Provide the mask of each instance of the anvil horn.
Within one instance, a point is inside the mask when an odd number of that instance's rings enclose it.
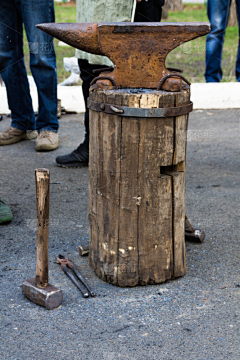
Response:
[[[101,50],[98,40],[98,28],[97,30],[98,24],[96,23],[83,23],[77,24],[79,23],[42,23],[35,26],[50,35],[68,44],[73,47],[93,54],[104,55]]]

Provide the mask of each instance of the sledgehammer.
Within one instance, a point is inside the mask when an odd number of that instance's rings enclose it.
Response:
[[[35,172],[37,204],[37,255],[36,274],[36,278],[32,278],[25,281],[22,285],[22,291],[25,296],[33,302],[39,305],[43,306],[47,309],[53,309],[61,305],[63,298],[61,290],[48,283],[48,242],[49,220],[49,194],[50,174],[48,169],[37,169]]]

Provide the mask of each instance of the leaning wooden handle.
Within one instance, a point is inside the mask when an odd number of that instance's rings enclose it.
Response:
[[[43,288],[47,287],[48,283],[48,243],[49,221],[49,195],[50,177],[50,173],[48,169],[37,169],[35,172],[36,188],[37,210],[37,253],[36,276],[36,286]]]

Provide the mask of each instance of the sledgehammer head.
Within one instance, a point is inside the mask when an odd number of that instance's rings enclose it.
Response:
[[[22,291],[25,296],[30,300],[35,303],[44,307],[49,310],[56,308],[61,305],[63,298],[62,291],[58,289],[54,286],[50,284],[46,285],[48,286],[44,288],[37,287],[35,278],[33,278],[26,280],[22,285]]]

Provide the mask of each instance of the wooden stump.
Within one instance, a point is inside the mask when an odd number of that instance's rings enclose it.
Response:
[[[127,117],[90,110],[90,147],[89,180],[89,202],[90,248],[89,255],[90,263],[96,274],[102,279],[110,283],[121,286],[130,286],[160,283],[172,278],[183,276],[186,272],[185,244],[184,233],[185,207],[185,161],[188,114],[176,117],[162,118],[149,118]],[[97,102],[139,108],[164,108],[181,106],[189,104],[190,92],[188,88],[180,92],[174,93],[150,90],[111,90],[91,91],[90,100]]]

